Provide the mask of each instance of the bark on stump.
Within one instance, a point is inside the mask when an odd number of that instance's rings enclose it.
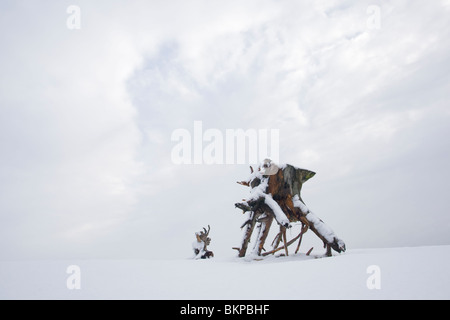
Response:
[[[251,187],[251,195],[249,199],[234,205],[245,213],[250,212],[247,221],[240,227],[245,229],[240,247],[234,249],[239,250],[238,257],[245,257],[252,234],[257,224],[259,232],[253,251],[257,256],[272,254],[283,249],[288,256],[288,246],[300,239],[296,251],[298,251],[303,234],[309,229],[313,232],[322,240],[327,251],[326,255],[331,255],[331,248],[339,253],[345,251],[345,243],[319,218],[307,208],[301,197],[302,185],[316,174],[311,171],[298,168],[288,164],[279,167],[267,158],[256,172],[251,166],[251,175],[249,179],[237,183]],[[273,250],[263,253],[265,242],[274,219],[280,227],[280,231],[273,241]],[[286,240],[286,228],[290,228],[293,222],[301,222],[302,229],[299,235],[290,241]],[[283,247],[278,246],[283,240]]]

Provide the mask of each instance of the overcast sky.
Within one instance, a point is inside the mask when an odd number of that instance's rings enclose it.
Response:
[[[5,1],[0,3],[0,259],[190,257],[194,233],[210,223],[213,252],[220,256],[234,256],[231,247],[239,245],[242,216],[233,204],[248,196],[248,189],[235,183],[249,176],[249,165],[175,165],[170,153],[176,144],[170,138],[175,129],[185,129],[193,134],[194,121],[202,121],[203,129],[279,130],[279,160],[314,171],[318,174],[303,186],[305,204],[345,241],[348,248],[387,247],[450,244],[450,205],[448,201],[450,174],[450,1],[288,1]],[[80,7],[80,29],[68,29],[72,15],[66,11],[71,4]]]

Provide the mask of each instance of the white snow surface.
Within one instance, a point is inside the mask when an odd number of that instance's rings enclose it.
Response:
[[[271,194],[264,194],[265,199],[265,203],[271,208],[274,213],[275,218],[278,223],[283,226],[290,225],[289,220],[276,201],[274,200],[273,199]]]
[[[266,190],[268,186],[268,178],[263,178],[260,174],[254,173],[253,173],[249,180],[250,181],[251,181],[256,178],[259,178],[261,181],[259,185],[255,187],[250,189],[250,194],[249,201],[252,200],[256,200],[261,197],[264,197],[266,194]]]
[[[278,300],[331,299],[450,299],[450,246],[441,246],[374,249],[354,249],[332,257],[307,256],[303,253],[286,257],[267,257],[260,261],[230,256],[205,260],[196,260],[187,258],[167,260],[92,260],[66,261],[0,261],[0,299],[187,299],[191,300],[210,299],[274,299]],[[81,289],[69,290],[65,284],[69,276],[66,272],[68,265],[76,265],[80,267]],[[373,265],[378,266],[380,271],[380,289],[369,289],[367,283],[372,274],[368,272]]]

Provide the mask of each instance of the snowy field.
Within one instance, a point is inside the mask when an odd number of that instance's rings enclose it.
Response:
[[[450,299],[450,246],[432,246],[428,247],[350,250],[343,254],[327,258],[322,258],[312,255],[308,257],[302,254],[285,257],[268,257],[261,261],[233,258],[215,258],[208,260],[175,259],[171,260],[94,260],[72,261],[18,261],[0,262],[0,299],[7,299],[195,299],[224,299],[228,300],[253,299]],[[65,272],[71,264],[79,267],[78,279],[81,289],[68,289],[67,281],[72,275]],[[368,289],[375,283],[379,283],[379,288]],[[372,273],[374,265],[380,273]]]

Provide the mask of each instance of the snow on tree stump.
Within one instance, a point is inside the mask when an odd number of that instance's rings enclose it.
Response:
[[[288,164],[279,167],[269,159],[265,159],[256,172],[250,166],[251,174],[248,180],[237,183],[250,187],[250,198],[234,205],[242,210],[247,215],[247,219],[240,229],[245,228],[241,246],[237,248],[239,257],[245,257],[249,242],[255,227],[259,230],[257,240],[252,253],[258,256],[265,256],[284,249],[286,255],[288,255],[288,247],[296,241],[299,240],[295,253],[299,250],[303,234],[310,229],[323,241],[327,256],[331,256],[331,249],[340,253],[345,251],[345,243],[319,218],[307,208],[301,197],[301,189],[303,184],[315,175],[313,171],[297,168]],[[280,230],[272,243],[273,250],[262,253],[266,239],[274,219],[278,223]],[[302,226],[300,233],[288,243],[286,235],[286,229],[291,227],[293,222],[301,222]],[[279,246],[282,240],[284,246]]]
[[[205,227],[202,231],[195,233],[196,239],[192,244],[195,255],[195,259],[205,259],[209,258],[214,257],[214,255],[212,251],[207,250],[207,246],[210,244],[211,240],[208,236],[210,231],[210,227],[208,224],[208,229],[207,231]]]

